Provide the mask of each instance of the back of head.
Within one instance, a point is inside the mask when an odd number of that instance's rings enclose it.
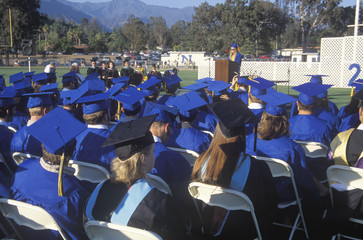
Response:
[[[258,127],[258,136],[263,140],[269,140],[277,138],[281,136],[289,136],[289,123],[287,119],[286,115],[282,115],[276,116],[271,115],[266,112],[264,112],[261,119],[260,123]]]

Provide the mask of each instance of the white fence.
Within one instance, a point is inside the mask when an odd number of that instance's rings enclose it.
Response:
[[[311,63],[299,62],[262,62],[242,61],[240,73],[242,75],[248,74],[260,76],[269,80],[280,81],[289,81],[290,85],[293,86],[307,82],[310,78],[304,75],[311,74],[323,74],[329,76],[323,78],[323,84],[332,84],[336,87],[347,87],[348,83],[358,70],[355,69],[349,70],[349,66],[354,63],[353,60],[354,37],[344,37],[342,38],[323,38],[321,44],[320,62]],[[214,78],[215,68],[215,62],[212,60],[208,61],[205,61],[198,66],[198,78],[210,77]],[[363,67],[363,36],[358,36],[357,48],[356,63]],[[363,73],[359,72],[356,79],[363,78]]]

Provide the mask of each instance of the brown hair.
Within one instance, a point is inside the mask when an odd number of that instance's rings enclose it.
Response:
[[[86,124],[95,125],[95,124],[99,124],[101,123],[103,118],[106,113],[106,111],[100,111],[90,114],[83,114],[83,118]]]
[[[256,103],[257,103],[261,104],[265,106],[265,103],[261,100],[256,97],[250,93],[249,92],[249,97],[251,101],[251,102]]]
[[[207,151],[198,157],[194,165],[192,175],[192,181],[197,181],[216,185],[224,187],[228,187],[237,161],[240,155],[245,149],[245,136],[241,135],[231,138],[226,138],[222,133],[220,129],[219,123],[218,123],[215,131],[213,139]],[[201,171],[206,161],[208,161],[206,169],[203,177]]]
[[[271,115],[266,112],[262,113],[262,117],[258,127],[258,136],[263,140],[269,140],[277,138],[284,135],[284,136],[288,136],[290,135],[289,128],[289,123],[287,119],[286,115],[279,116],[275,116]]]
[[[310,105],[306,105],[304,104],[300,101],[298,101],[299,105],[299,110],[311,111],[311,113],[314,109],[316,105],[316,103],[314,103]]]
[[[150,145],[142,149],[140,152],[136,153],[128,159],[124,161],[121,160],[117,157],[111,161],[111,176],[110,180],[113,182],[122,182],[128,185],[129,186],[133,184],[140,179],[144,178],[147,174],[142,167],[141,158],[142,155],[149,154],[152,149],[153,144]]]
[[[42,156],[44,160],[52,164],[53,165],[60,165],[61,159],[61,155],[57,155],[49,153],[45,148],[43,144],[41,144],[42,150]],[[73,152],[75,148],[75,144],[72,144],[71,147],[66,148],[66,150],[64,154],[65,158],[64,160],[64,164],[67,165],[68,162],[71,158],[73,154]]]

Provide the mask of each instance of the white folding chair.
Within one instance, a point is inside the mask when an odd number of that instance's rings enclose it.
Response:
[[[147,182],[151,185],[155,187],[159,190],[165,193],[166,194],[172,195],[171,189],[170,188],[166,182],[161,178],[155,175],[149,174],[146,177]]]
[[[85,230],[90,240],[107,240],[111,239],[128,240],[162,240],[162,238],[155,233],[145,230],[127,226],[99,221],[90,221],[85,224]]]
[[[333,195],[332,188],[332,184],[335,183],[341,184],[350,187],[363,190],[363,169],[358,168],[339,165],[331,165],[327,170],[327,175],[329,184],[329,188],[332,206],[334,207]],[[350,217],[349,220],[351,222],[363,225],[363,219],[361,219]],[[338,234],[338,239],[342,236],[349,239],[359,239],[352,237],[341,234]]]
[[[74,176],[78,179],[82,181],[87,181],[93,183],[99,183],[105,180],[109,179],[110,176],[108,170],[98,165],[80,161],[69,160],[68,166],[74,168],[75,170]]]
[[[303,229],[305,233],[307,239],[309,239],[308,233],[303,213],[301,203],[301,199],[299,196],[294,178],[294,174],[292,169],[289,164],[282,160],[273,158],[263,157],[257,156],[253,156],[258,160],[262,160],[266,162],[270,169],[271,173],[274,178],[279,177],[289,177],[291,180],[296,200],[294,201],[283,203],[279,203],[278,206],[279,209],[284,209],[288,207],[296,205],[298,209],[298,213],[293,226],[283,224],[274,222],[274,224],[279,226],[291,228],[292,229],[289,238],[291,240],[296,230],[302,230],[298,227],[301,220],[303,224]]]
[[[17,165],[18,165],[25,160],[29,158],[40,158],[40,156],[35,156],[33,155],[20,152],[14,152],[12,156]]]
[[[175,151],[179,153],[188,161],[191,166],[194,166],[194,164],[196,160],[199,156],[200,155],[196,152],[191,150],[180,148],[168,147],[169,150]]]
[[[227,210],[241,210],[250,212],[252,216],[256,229],[258,235],[258,239],[262,239],[261,233],[255,213],[253,204],[247,195],[241,192],[217,186],[206,184],[198,182],[191,182],[188,188],[190,195],[195,199],[201,200],[205,203],[210,206],[215,206],[223,208]],[[202,220],[202,215],[200,210],[197,204],[195,204],[199,215]]]
[[[210,135],[213,139],[214,135],[212,132],[206,130],[202,130],[202,132],[203,132]]]
[[[11,126],[8,126],[8,129],[14,133],[17,132],[17,129]]]
[[[326,145],[318,142],[302,141],[298,140],[294,140],[295,142],[300,144],[300,145],[304,150],[306,156],[312,158],[327,157],[329,149]]]
[[[43,208],[26,203],[14,200],[1,198],[0,201],[0,210],[5,217],[14,221],[19,225],[28,227],[35,230],[51,230],[58,231],[62,238],[66,239],[65,235],[63,231],[51,215],[45,210]],[[24,239],[11,221],[9,223],[20,239]]]

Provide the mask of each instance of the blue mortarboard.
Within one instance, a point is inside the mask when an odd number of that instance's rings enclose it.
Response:
[[[27,72],[23,74],[25,78],[26,77],[30,77],[34,75],[35,71],[30,71],[32,72]]]
[[[99,80],[99,75],[97,71],[85,77],[84,81],[91,80]]]
[[[47,83],[48,77],[47,73],[37,73],[39,74],[34,74],[32,78],[33,82],[34,82],[39,85],[42,85]]]
[[[22,89],[15,89],[14,86],[8,86],[10,87],[5,87],[3,93],[1,94],[5,97],[17,97],[21,96],[26,92]]]
[[[49,153],[53,154],[60,155],[64,152],[65,148],[72,145],[66,145],[68,143],[86,129],[85,125],[75,118],[68,112],[60,108],[56,108],[41,118],[33,124],[28,128],[29,133],[41,142]]]
[[[8,94],[4,95],[5,94],[0,94],[0,108],[2,107],[6,107],[11,106],[16,104],[14,100],[15,92],[12,92],[12,94]]]
[[[251,94],[256,97],[260,96],[261,95],[266,94],[266,89],[271,87],[275,85],[274,83],[261,77],[256,77],[258,78],[246,80],[246,84],[251,86]]]
[[[238,79],[237,83],[240,84],[247,84],[247,83],[250,79],[249,80],[249,76],[240,76]]]
[[[151,102],[147,102],[144,110],[143,116],[147,116],[157,114],[155,121],[159,121],[172,124],[178,112],[178,110],[176,107],[172,107],[159,104]]]
[[[209,83],[211,84],[208,86],[208,90],[213,92],[218,95],[218,93],[220,93],[224,90],[230,87],[232,85],[223,81],[214,81]]]
[[[140,100],[147,96],[144,92],[138,90],[134,87],[130,87],[123,92],[113,97],[116,100],[123,103],[123,108],[130,111],[134,111],[140,107]]]
[[[75,101],[79,99],[73,99],[73,102],[72,99],[72,95],[78,90],[69,90],[67,91],[61,91],[60,93],[60,97],[62,100],[63,105],[69,105],[74,104]]]
[[[355,91],[357,92],[361,90],[362,88],[363,90],[363,79],[357,79],[350,84],[349,85],[349,86],[354,87],[355,87]]]
[[[41,92],[48,92],[59,93],[58,87],[58,83],[51,83],[53,84],[49,84],[41,86],[39,90]]]
[[[125,77],[120,77],[112,79],[112,81],[114,84],[122,82],[122,83],[126,83],[130,80],[128,76],[123,76]]]
[[[206,77],[208,78],[204,78],[196,80],[194,81],[201,83],[208,83],[212,81],[214,81],[214,79],[212,78]]]
[[[108,103],[106,99],[108,99],[108,94],[106,93],[101,93],[93,95],[81,97],[77,102],[78,103],[84,103],[83,108],[83,113],[86,114],[90,114],[108,109]]]
[[[31,79],[29,78],[25,78],[27,79],[22,80],[24,81],[14,82],[14,89],[17,90],[24,89],[24,90],[28,89],[32,89],[31,83]]]
[[[238,47],[236,43],[232,43],[231,47],[233,48],[237,48]]]
[[[309,83],[304,83],[304,84],[291,88],[293,89],[299,92],[300,92],[299,99],[299,101],[305,105],[311,105],[316,102],[318,98],[317,95],[318,95],[327,91],[332,85],[328,85]]]
[[[50,73],[46,73],[48,77],[48,79],[57,78],[56,73],[57,72],[48,72]]]
[[[98,92],[102,92],[106,90],[105,84],[104,81],[97,79],[93,80],[90,80],[84,81],[80,88],[78,89],[84,90]]]
[[[165,78],[164,77],[164,81],[169,89],[170,88],[171,88],[175,86],[175,88],[177,84],[182,81],[177,75],[171,75],[169,76]]]
[[[73,71],[71,71],[67,73],[62,76],[62,83],[75,82],[76,80],[76,73]]]
[[[198,93],[194,92],[190,92],[183,95],[179,96],[176,97],[171,100],[171,105],[177,107],[179,110],[179,114],[184,117],[188,118],[193,116],[198,112],[198,108],[207,104],[199,95]]]
[[[53,104],[51,100],[50,95],[54,93],[48,92],[44,92],[42,93],[33,93],[23,94],[23,96],[29,96],[29,99],[27,105],[28,108],[32,108],[44,106],[53,106]]]
[[[283,93],[279,92],[270,92],[270,93],[263,95],[259,96],[261,100],[267,103],[265,111],[269,114],[275,116],[279,116],[285,114],[286,114],[286,104],[296,101],[296,99],[295,98]]]
[[[122,82],[114,84],[111,88],[110,88],[106,91],[109,95],[110,96],[114,96],[122,92],[123,91],[122,88],[127,84],[125,83],[120,83]]]
[[[183,89],[189,89],[187,90],[195,91],[204,90],[204,88],[206,88],[210,85],[204,82],[198,82],[193,84],[183,87],[185,88]]]
[[[144,90],[145,89],[149,89],[155,86],[161,82],[161,80],[159,78],[153,77],[149,79],[143,83],[137,86],[137,88]]]
[[[23,72],[20,72],[9,76],[9,83],[13,83],[18,82],[23,80]]]
[[[309,82],[312,83],[318,84],[322,84],[322,77],[325,77],[329,75],[306,75],[304,76],[309,76],[311,77]]]

